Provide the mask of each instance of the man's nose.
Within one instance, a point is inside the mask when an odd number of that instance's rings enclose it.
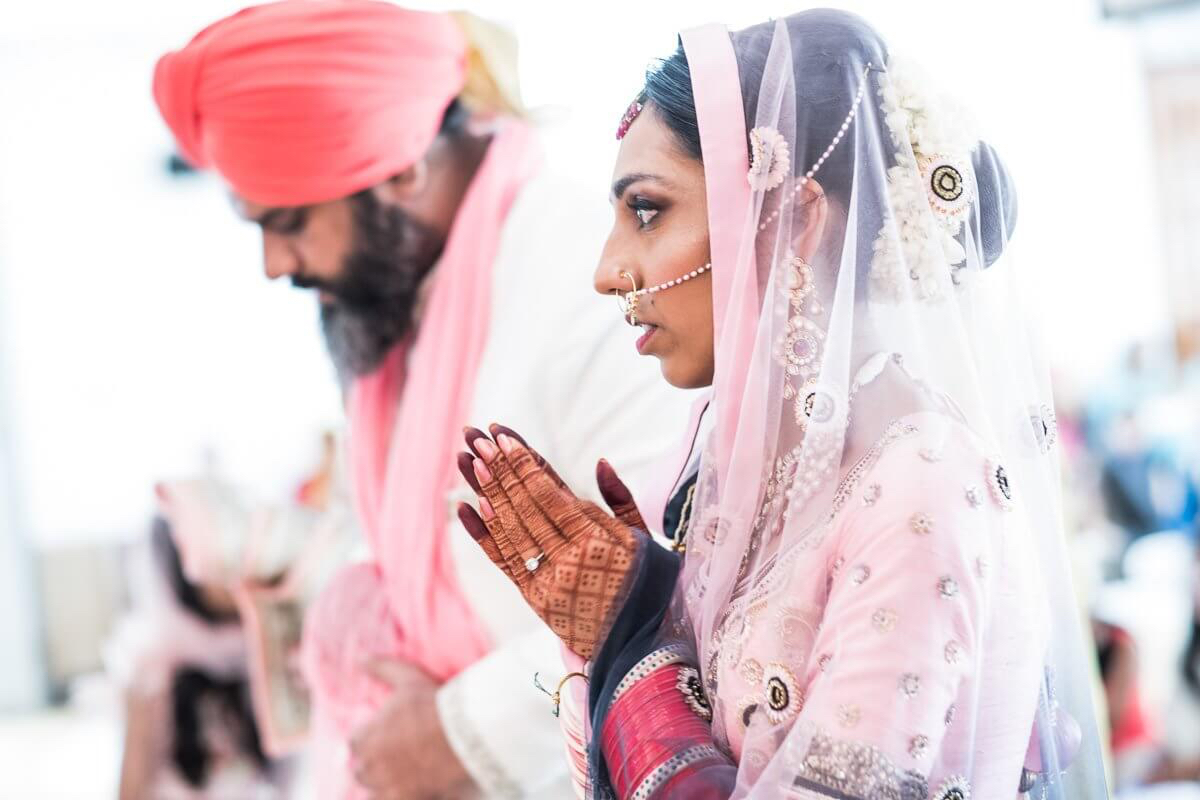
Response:
[[[268,279],[273,280],[284,277],[297,275],[300,270],[300,261],[292,247],[280,237],[269,233],[263,233],[263,262],[265,275]]]

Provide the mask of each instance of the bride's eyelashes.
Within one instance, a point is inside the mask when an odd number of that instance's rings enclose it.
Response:
[[[627,200],[627,205],[631,211],[639,229],[646,230],[659,218],[665,209],[662,204],[653,201],[643,196],[636,195]]]

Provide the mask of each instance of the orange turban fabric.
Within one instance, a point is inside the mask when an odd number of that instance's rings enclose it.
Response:
[[[411,11],[377,0],[286,0],[243,10],[204,29],[184,49],[164,55],[155,67],[153,95],[185,158],[198,167],[214,167],[242,198],[272,206],[298,206],[341,198],[377,184],[407,169],[425,153],[438,132],[444,111],[464,86],[469,45],[460,25],[450,15]]]

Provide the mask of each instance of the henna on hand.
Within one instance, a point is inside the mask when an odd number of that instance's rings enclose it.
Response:
[[[605,460],[597,466],[597,483],[613,514],[575,496],[543,458],[510,429],[492,425],[494,441],[477,429],[466,429],[466,442],[472,452],[458,455],[459,469],[480,498],[479,512],[464,503],[458,509],[459,518],[490,559],[516,584],[531,607],[574,652],[589,659],[603,640],[640,547],[648,540],[645,525],[628,490]]]

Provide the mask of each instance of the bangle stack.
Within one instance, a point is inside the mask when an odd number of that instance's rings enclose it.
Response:
[[[707,703],[700,690],[696,670],[684,662],[682,647],[667,647],[655,652],[638,662],[618,685],[601,733],[601,744],[616,797],[648,800],[682,774],[712,764],[730,762],[713,745]]]

